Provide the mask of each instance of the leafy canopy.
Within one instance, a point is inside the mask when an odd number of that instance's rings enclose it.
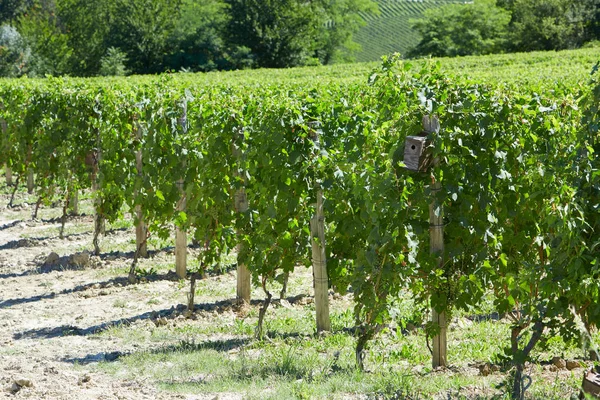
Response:
[[[511,17],[508,11],[497,6],[494,0],[478,0],[471,4],[451,4],[438,8],[434,8],[426,10],[423,18],[413,22],[413,28],[421,35],[422,39],[411,53],[413,55],[449,56],[480,55],[500,52],[505,46],[507,39],[507,30]]]

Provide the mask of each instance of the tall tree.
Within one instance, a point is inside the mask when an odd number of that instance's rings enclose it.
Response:
[[[413,27],[421,36],[421,40],[409,54],[413,56],[429,55],[434,56],[456,56],[488,54],[502,51],[506,45],[508,31],[507,27],[511,19],[510,12],[502,8],[496,6],[495,0],[477,0],[470,4],[449,4],[441,7],[426,10],[422,18],[413,22]]]
[[[39,2],[28,9],[26,13],[17,18],[16,25],[24,40],[26,46],[31,49],[30,65],[28,69],[30,75],[37,76],[53,75],[54,76],[65,75],[70,73],[70,62],[73,51],[68,42],[68,35],[62,31],[59,25],[59,21],[56,15],[53,2]]]
[[[97,74],[100,69],[100,60],[105,55],[109,47],[107,43],[112,21],[114,20],[113,2],[108,0],[58,0],[57,7],[57,13],[65,30],[68,34],[68,43],[73,50],[71,70],[74,74],[80,76],[89,76]]]
[[[588,23],[586,29],[587,34],[586,36],[587,40],[600,40],[600,0],[584,0],[584,2],[588,4]]]
[[[250,48],[260,67],[274,68],[302,65],[311,54],[314,48],[319,19],[315,19],[312,4],[297,0],[225,0],[229,5],[229,21],[226,31],[226,36],[231,44]]]
[[[165,58],[169,52],[169,44],[168,39],[172,35],[176,25],[176,19],[172,17],[178,15],[180,6],[182,0],[117,0],[113,2],[114,12],[114,19],[111,24],[111,30],[108,39],[108,46],[119,48],[127,54],[128,63],[127,68],[135,73],[156,73],[165,71]]]
[[[208,71],[216,69],[226,69],[230,67],[223,35],[227,20],[226,5],[220,0],[183,0],[174,29],[169,39],[169,46],[172,50],[167,57],[167,66],[171,69],[179,70],[184,69],[194,71]]]
[[[509,6],[512,12],[511,31],[511,45],[509,49],[513,51],[554,50],[579,47],[585,40],[586,32],[590,10],[588,2],[579,0],[513,0]]]
[[[224,0],[229,6],[229,20],[226,30],[226,37],[230,44],[250,48],[259,67],[288,67],[306,64],[311,58],[318,57],[321,62],[328,63],[335,59],[336,53],[345,45],[352,45],[351,36],[363,24],[360,12],[377,12],[376,4],[369,0]]]

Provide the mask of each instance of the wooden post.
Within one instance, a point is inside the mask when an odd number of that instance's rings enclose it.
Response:
[[[316,192],[317,200],[315,214],[310,220],[312,251],[313,282],[315,303],[317,332],[330,331],[331,327],[329,311],[328,277],[326,263],[325,238],[325,227],[323,205],[323,190],[318,182],[314,182],[314,188]],[[313,128],[313,140],[318,149],[320,145],[319,136],[319,131]]]
[[[27,178],[27,190],[29,194],[32,194],[34,189],[34,173],[32,169],[30,168],[29,167]]]
[[[13,179],[12,171],[10,167],[7,165],[6,164],[5,171],[6,183],[8,186],[12,186],[14,184]]]
[[[100,197],[97,193],[100,187],[99,179],[96,174],[93,180],[92,185],[92,191],[94,194],[95,198],[94,202],[96,207],[98,207],[102,201]],[[103,215],[99,215],[97,214],[95,218],[95,223],[96,227],[95,230],[100,234],[105,234],[105,219]]]
[[[5,164],[5,172],[6,182],[7,186],[12,186],[13,184],[12,172],[9,166]],[[4,119],[0,119],[0,128],[2,135],[6,135],[8,130],[8,127],[6,122]],[[2,103],[0,103],[0,108],[4,107]]]
[[[240,261],[240,255],[243,251],[244,246],[241,240],[242,232],[238,232],[238,243],[237,247],[238,255],[237,278],[237,287],[236,296],[238,303],[245,303],[250,304],[251,296],[251,273],[245,264]],[[241,214],[248,212],[247,196],[244,185],[235,192],[235,211]],[[244,138],[244,134],[241,128],[234,139],[233,147],[233,155],[240,163],[243,158],[242,146]],[[245,176],[242,176],[242,173],[238,171],[238,176],[245,181]]]
[[[98,169],[98,162],[97,157],[95,160],[93,176],[92,177],[92,192],[94,196],[95,215],[94,224],[94,254],[99,256],[100,252],[99,241],[99,236],[102,230],[102,216],[97,211],[102,201],[98,192],[100,185],[99,186]]]
[[[187,274],[187,232],[178,226],[176,228],[176,246],[175,250],[176,260],[176,274],[181,279],[185,279]],[[185,212],[187,202],[184,184],[184,179],[179,179],[177,182],[177,186],[181,194],[181,198],[177,204],[177,212]],[[182,102],[182,115],[178,122],[182,129],[183,135],[187,134],[187,101]],[[182,163],[182,171],[185,171],[186,166],[185,159]]]
[[[94,203],[96,212],[95,219],[94,235],[93,239],[94,251],[95,256],[100,254],[100,249],[99,238],[100,234],[105,234],[105,219],[103,215],[97,211],[100,208],[102,200],[98,192],[100,187],[100,174],[99,174],[102,155],[101,138],[99,129],[96,132],[96,147],[95,152],[91,153],[92,158],[91,163],[92,161],[92,189],[94,196]]]
[[[179,278],[185,279],[187,274],[187,232],[179,227],[176,227],[176,247],[175,251],[176,259],[176,273]],[[186,208],[186,193],[185,195],[183,180],[177,181],[177,185],[182,195],[177,205],[177,211],[181,211],[185,212]]]
[[[79,190],[77,189],[73,191],[71,202],[71,215],[75,216],[79,215],[79,210],[78,206],[79,202]]]
[[[444,261],[443,257],[444,253],[444,231],[443,208],[443,203],[439,198],[439,192],[442,190],[440,182],[436,180],[433,172],[431,175],[432,183],[430,187],[431,193],[431,201],[429,206],[430,224],[430,253],[438,256],[438,263],[440,267],[443,266]],[[434,368],[439,367],[445,367],[447,364],[447,326],[446,311],[439,313],[432,307],[432,323],[439,326],[440,331],[438,335],[433,338],[433,352],[432,365]],[[437,116],[424,116],[423,121],[424,133],[438,135],[440,130],[440,124]],[[432,168],[438,167],[440,163],[439,157],[432,159]]]
[[[138,256],[144,258],[148,257],[147,244],[147,227],[144,220],[142,207],[139,204],[135,206],[135,211],[137,219],[136,230],[136,249],[138,252]],[[135,154],[137,175],[140,182],[143,178],[143,165],[142,152],[141,147]],[[141,127],[137,119],[137,114],[134,118],[134,132],[137,139],[141,142],[142,136]],[[133,195],[137,197],[138,192]]]

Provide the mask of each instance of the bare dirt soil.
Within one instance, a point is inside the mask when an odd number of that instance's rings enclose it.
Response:
[[[207,397],[164,393],[142,380],[121,380],[85,367],[89,364],[104,360],[110,360],[138,349],[118,338],[95,334],[122,323],[148,324],[164,315],[173,315],[181,311],[174,307],[173,293],[177,291],[178,281],[170,276],[133,286],[129,285],[125,277],[106,276],[101,271],[112,268],[126,268],[131,262],[131,254],[117,252],[89,258],[81,249],[90,248],[92,232],[66,234],[65,239],[59,239],[57,234],[60,223],[58,219],[30,221],[27,217],[29,212],[26,206],[14,210],[4,209],[0,214],[0,398],[35,399],[198,399]],[[112,243],[129,241],[133,235],[127,229],[108,233],[104,240]],[[82,225],[93,226],[92,217],[77,217],[68,221],[67,228]],[[143,309],[134,307],[113,307],[116,301],[144,305]],[[169,259],[174,256],[167,253],[158,253],[153,257]],[[155,299],[149,307],[147,301],[150,296]]]

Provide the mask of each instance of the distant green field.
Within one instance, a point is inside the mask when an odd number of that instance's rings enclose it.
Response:
[[[501,83],[513,85],[554,89],[558,86],[565,87],[587,83],[593,66],[600,60],[600,47],[574,50],[502,54],[448,58],[434,58],[433,61],[439,61],[443,70],[450,76],[475,80],[491,84]],[[246,70],[227,72],[214,72],[203,74],[180,74],[181,79],[189,79],[195,82],[204,81],[208,84],[215,83],[225,83],[236,84],[242,82],[246,84],[259,84],[266,81],[284,84],[291,82],[301,85],[316,81],[327,82],[331,84],[366,83],[371,72],[378,65],[377,61],[364,63],[338,64],[325,66],[284,69],[256,70]],[[151,81],[154,77],[149,76],[142,79]],[[115,82],[120,84],[124,80],[116,78]],[[131,77],[135,80],[141,77]]]
[[[420,37],[410,28],[410,20],[419,18],[426,9],[438,7],[450,3],[462,3],[466,1],[448,0],[377,0],[381,15],[375,16],[367,14],[363,15],[368,24],[355,34],[355,41],[362,46],[362,51],[357,54],[357,62],[377,61],[382,55],[395,52],[404,53],[410,48],[418,43]]]

